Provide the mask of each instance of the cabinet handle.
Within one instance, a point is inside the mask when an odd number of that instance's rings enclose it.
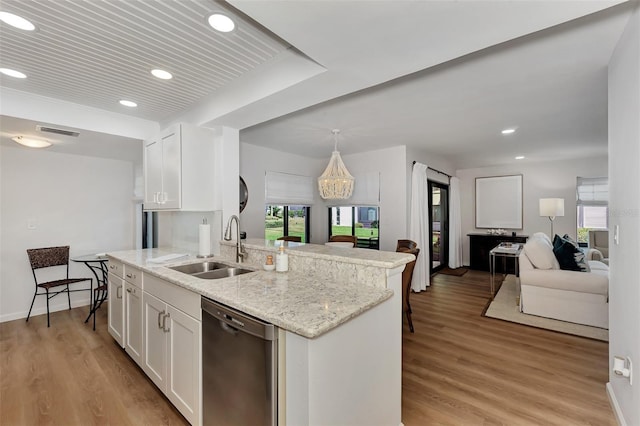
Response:
[[[163,331],[165,332],[169,332],[170,330],[170,328],[167,323],[166,319],[169,318],[170,318],[170,313],[168,313],[164,316],[163,323]]]
[[[122,295],[121,290],[122,290],[122,286],[118,286],[116,290],[116,298],[118,299],[122,299]]]
[[[131,288],[127,288],[127,292],[130,293],[132,293],[132,289]]]
[[[126,274],[126,277],[132,279],[135,277],[131,274]]]
[[[158,313],[158,328],[161,328],[162,330],[163,326],[162,319],[165,312],[163,311]]]

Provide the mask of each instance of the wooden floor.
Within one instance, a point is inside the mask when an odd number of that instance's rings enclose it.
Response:
[[[470,271],[461,277],[439,274],[432,278],[432,287],[426,292],[410,295],[415,333],[411,335],[405,322],[403,333],[403,393],[402,404],[403,422],[406,426],[423,425],[481,425],[485,424],[524,425],[616,425],[615,419],[606,394],[605,385],[608,380],[608,347],[607,343],[530,327],[480,316],[488,302],[489,273]]]
[[[493,424],[516,425],[616,425],[605,391],[608,364],[606,343],[523,326],[480,316],[488,301],[489,277],[486,273],[471,271],[461,277],[437,275],[429,291],[411,296],[415,334],[410,334],[404,325],[403,372],[403,421],[406,426],[423,425],[470,425]],[[46,328],[46,316],[33,317],[28,323],[19,320],[0,324],[0,425],[181,425],[188,424],[109,335],[106,329],[106,311],[104,307],[99,310],[97,331],[93,333],[90,324],[83,324],[87,307],[52,314],[52,327]]]

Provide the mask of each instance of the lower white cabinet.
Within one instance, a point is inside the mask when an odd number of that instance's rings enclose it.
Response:
[[[124,344],[125,350],[129,355],[138,365],[142,367],[143,363],[142,355],[143,351],[143,306],[142,297],[143,293],[141,289],[125,280],[124,287],[125,328]]]
[[[123,300],[124,280],[120,277],[110,272],[108,274],[108,293],[109,297],[108,306],[108,329],[110,334],[118,343],[122,347],[124,347],[124,298]]]
[[[188,421],[194,425],[199,425],[201,420],[201,322],[146,291],[149,282],[145,281],[145,290],[142,297],[143,309],[143,361],[142,368],[149,377],[163,392]],[[199,296],[193,294],[199,301]]]

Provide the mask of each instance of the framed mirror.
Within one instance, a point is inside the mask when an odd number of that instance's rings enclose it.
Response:
[[[242,212],[245,208],[248,201],[248,189],[246,184],[243,178],[240,175],[239,180],[239,211]]]
[[[502,229],[523,229],[523,175],[512,175],[510,176],[480,177],[475,179],[475,224],[476,228]]]

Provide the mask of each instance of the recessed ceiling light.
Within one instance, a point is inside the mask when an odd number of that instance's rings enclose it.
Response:
[[[29,138],[25,138],[22,136],[17,136],[12,138],[12,140],[24,146],[32,148],[44,148],[48,147],[52,145],[51,143],[45,140],[35,139]]]
[[[173,77],[171,73],[164,70],[158,69],[153,69],[151,72],[152,75],[160,79],[162,79],[167,80],[172,78]]]
[[[525,158],[525,156],[516,156],[515,159],[517,160],[521,160]]]
[[[517,130],[514,128],[510,128],[508,129],[503,129],[501,133],[506,135],[507,134],[511,134],[515,132]]]
[[[214,13],[208,17],[208,22],[211,27],[218,31],[223,32],[230,32],[234,30],[235,24],[233,20],[227,16],[220,13]]]
[[[137,103],[133,102],[134,101],[124,100],[120,100],[119,103],[124,106],[131,107],[137,107]]]
[[[6,68],[0,68],[0,73],[4,74],[11,77],[23,79],[27,77],[24,73],[14,70]]]
[[[14,14],[6,12],[0,12],[0,20],[4,22],[9,25],[22,30],[31,31],[35,30],[35,25],[26,19]]]

